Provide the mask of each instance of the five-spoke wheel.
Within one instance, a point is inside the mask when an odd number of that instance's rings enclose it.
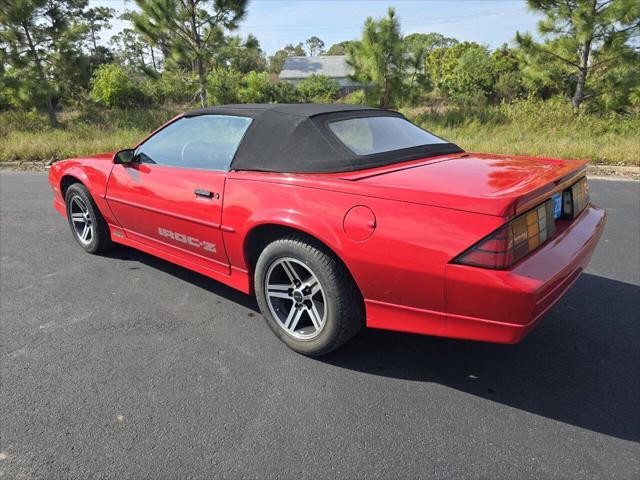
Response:
[[[112,247],[112,243],[109,228],[106,222],[86,187],[80,183],[74,183],[68,187],[65,193],[65,199],[68,221],[75,238],[82,248],[90,253],[98,253],[106,250]]]
[[[325,324],[327,314],[325,293],[320,282],[309,266],[291,257],[283,257],[272,263],[266,275],[264,288],[267,293],[267,302],[271,313],[278,321],[280,326],[293,337],[303,339],[310,339],[320,334]]]
[[[279,338],[296,351],[309,355],[322,355],[334,350],[354,336],[364,323],[364,305],[360,292],[343,263],[327,248],[310,238],[299,235],[294,235],[274,240],[265,246],[257,261],[255,271],[255,286],[257,299],[266,321]]]
[[[86,245],[90,244],[95,235],[94,232],[95,227],[90,212],[83,199],[79,195],[75,194],[71,197],[70,204],[70,214],[73,227],[78,240],[81,244]]]

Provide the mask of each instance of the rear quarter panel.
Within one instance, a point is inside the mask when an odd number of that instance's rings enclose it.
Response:
[[[348,268],[366,300],[435,311],[444,313],[444,270],[447,262],[504,222],[503,218],[342,192],[323,188],[304,187],[283,175],[275,180],[273,175],[261,178],[261,174],[235,173],[231,172],[226,183],[222,223],[226,232],[225,243],[231,264],[244,270],[251,270],[246,257],[244,241],[253,229],[265,224],[273,224],[289,226],[307,233],[323,242],[339,256]],[[369,207],[376,215],[376,227],[370,238],[364,241],[354,241],[345,234],[343,224],[345,214],[352,208],[359,205]]]

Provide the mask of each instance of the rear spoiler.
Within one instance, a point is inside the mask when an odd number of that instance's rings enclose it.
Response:
[[[577,168],[568,174],[560,177],[528,193],[517,199],[514,205],[514,210],[513,215],[517,216],[544,202],[556,193],[560,193],[567,188],[578,181],[586,175],[588,160],[582,160]]]

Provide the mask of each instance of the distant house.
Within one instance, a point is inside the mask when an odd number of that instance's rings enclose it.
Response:
[[[319,75],[323,75],[336,81],[340,86],[342,94],[346,94],[360,88],[358,84],[350,79],[348,75],[352,74],[352,69],[348,66],[344,55],[339,55],[335,56],[292,56],[286,58],[282,70],[279,75],[279,80],[289,82],[296,85],[301,81],[313,74]]]

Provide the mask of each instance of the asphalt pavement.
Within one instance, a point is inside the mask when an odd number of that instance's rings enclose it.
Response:
[[[595,478],[638,479],[640,472],[640,182],[591,180],[592,200],[609,211],[607,229],[588,270],[523,344],[506,346],[368,330],[334,354],[317,360],[290,352],[268,329],[251,298],[204,277],[132,249],[120,248],[105,256],[86,255],[74,241],[65,220],[54,211],[45,173],[4,173],[0,177],[0,477],[5,478],[405,478]]]

